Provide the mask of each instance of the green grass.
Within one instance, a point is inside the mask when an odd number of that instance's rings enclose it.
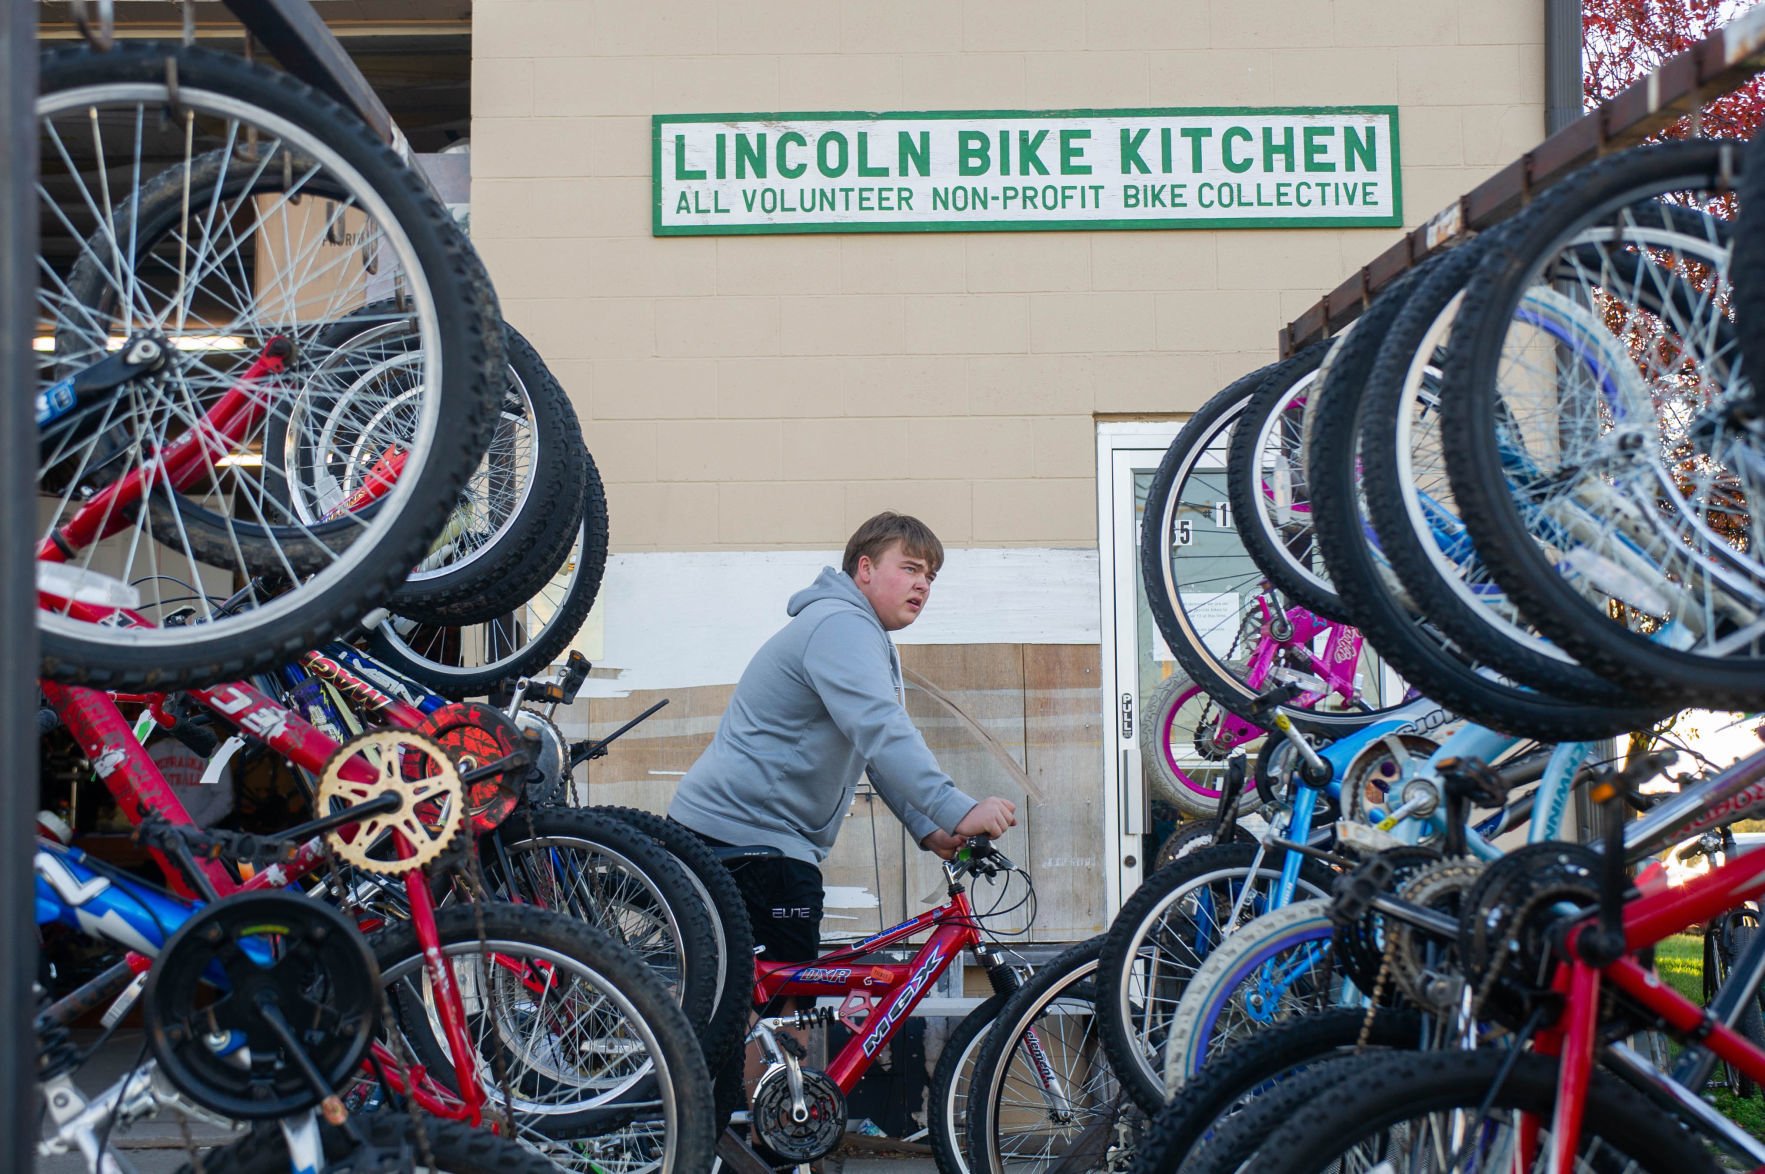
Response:
[[[1701,935],[1681,934],[1662,941],[1656,948],[1656,968],[1658,973],[1676,992],[1693,1001],[1702,1004],[1703,945]],[[1725,1089],[1711,1089],[1706,1094],[1720,1111],[1754,1136],[1765,1139],[1765,1100],[1758,1094],[1743,1099]]]

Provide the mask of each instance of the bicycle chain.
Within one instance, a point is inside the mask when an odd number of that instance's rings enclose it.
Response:
[[[1464,982],[1463,967],[1453,960],[1457,952],[1457,942],[1446,943],[1445,969],[1437,962],[1431,966],[1426,956],[1428,946],[1435,943],[1434,936],[1393,918],[1386,920],[1387,953],[1392,963],[1394,981],[1407,998],[1426,1010],[1443,1011],[1456,1001],[1456,992],[1439,988],[1436,984],[1454,972]],[[1461,858],[1441,861],[1421,871],[1402,884],[1395,895],[1401,900],[1456,917],[1462,909],[1465,897],[1484,871],[1482,864]]]

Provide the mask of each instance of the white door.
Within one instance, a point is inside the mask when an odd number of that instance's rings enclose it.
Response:
[[[1101,646],[1104,716],[1104,826],[1111,841],[1105,858],[1115,865],[1105,870],[1106,908],[1111,918],[1144,877],[1147,856],[1157,850],[1140,763],[1139,730],[1141,702],[1169,672],[1170,655],[1150,614],[1139,569],[1139,529],[1149,484],[1180,422],[1103,422],[1098,425]]]

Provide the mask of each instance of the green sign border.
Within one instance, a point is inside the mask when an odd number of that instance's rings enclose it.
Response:
[[[1392,105],[1359,106],[1179,107],[1102,109],[839,112],[761,112],[652,115],[652,236],[681,236],[842,233],[1151,230],[1222,230],[1264,228],[1386,228],[1403,226],[1403,199],[1398,106]],[[1394,212],[1388,217],[1372,218],[1317,217],[1264,217],[1211,220],[1178,219],[1021,221],[809,224],[801,225],[663,226],[662,128],[665,124],[781,120],[862,121],[981,118],[1046,119],[1085,117],[1162,116],[1213,116],[1248,115],[1379,114],[1390,118]]]

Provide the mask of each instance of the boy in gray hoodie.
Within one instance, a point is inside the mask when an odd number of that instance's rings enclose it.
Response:
[[[767,961],[804,961],[817,956],[823,897],[819,864],[828,856],[866,768],[877,791],[921,846],[948,859],[969,835],[999,836],[1016,823],[1014,803],[1001,797],[970,798],[942,771],[903,707],[900,659],[888,634],[912,624],[924,607],[943,557],[943,546],[929,528],[913,517],[886,512],[865,522],[847,543],[841,572],[828,568],[788,602],[789,623],[764,644],[742,675],[711,744],[682,779],[668,815],[715,845],[771,845],[784,855],[747,863],[735,870]]]

